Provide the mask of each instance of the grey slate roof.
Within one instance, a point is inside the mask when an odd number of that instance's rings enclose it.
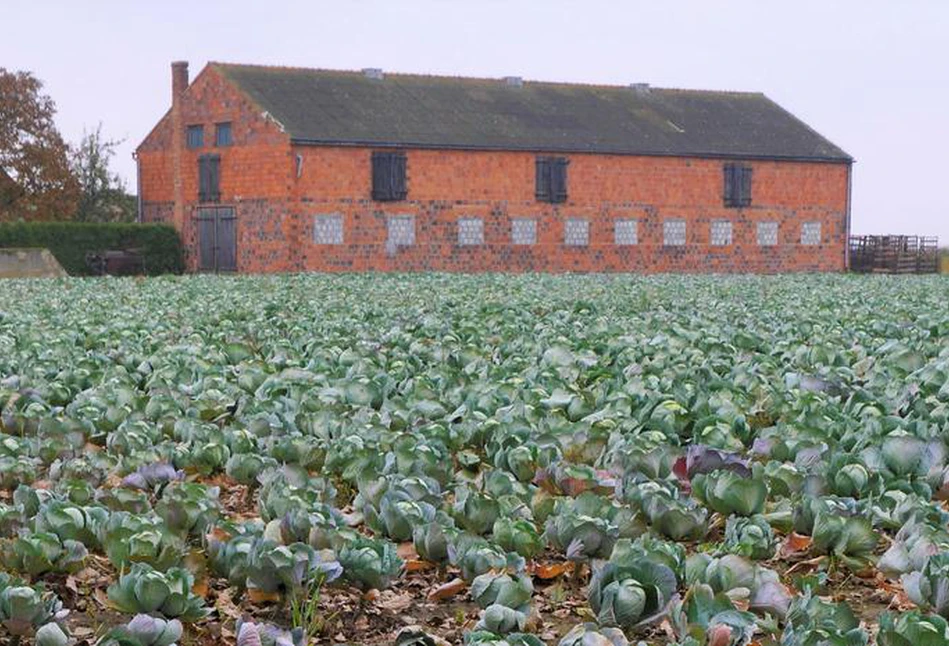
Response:
[[[850,156],[762,94],[650,88],[644,91],[622,86],[602,86],[526,81],[518,88],[501,80],[395,74],[386,73],[381,80],[369,78],[361,72],[256,66],[213,63],[215,67],[284,127],[297,143],[568,152],[850,161]]]

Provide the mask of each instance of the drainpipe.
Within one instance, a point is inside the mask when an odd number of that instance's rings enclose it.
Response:
[[[847,185],[845,223],[845,242],[844,253],[845,271],[849,271],[850,267],[850,240],[851,228],[852,206],[852,177],[853,161],[848,161],[847,172]]]

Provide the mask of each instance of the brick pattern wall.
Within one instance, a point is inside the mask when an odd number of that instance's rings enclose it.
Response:
[[[187,125],[203,125],[204,145],[200,148],[185,148],[182,152],[181,178],[184,201],[181,221],[175,221],[173,211],[159,206],[174,201],[173,135],[171,113],[164,117],[138,148],[142,186],[143,218],[175,224],[182,236],[186,252],[186,265],[193,271],[197,266],[197,225],[194,217],[201,204],[198,200],[198,158],[205,154],[220,154],[220,206],[234,207],[237,214],[237,252],[238,272],[283,271],[295,269],[292,258],[297,235],[288,205],[288,198],[294,166],[288,137],[277,124],[239,92],[212,67],[206,67],[192,83],[182,100],[181,111],[182,131],[177,135],[184,141]],[[217,123],[231,123],[231,145],[220,147],[214,144]]]
[[[754,169],[752,206],[738,209],[723,206],[722,160],[710,160],[591,155],[570,155],[568,202],[558,205],[539,203],[534,199],[534,154],[408,150],[408,200],[383,204],[370,200],[369,148],[294,147],[304,160],[304,172],[293,182],[294,207],[304,234],[299,265],[307,271],[538,271],[737,272],[836,271],[843,270],[848,169],[845,164],[749,162]],[[343,245],[313,245],[313,214],[340,213],[345,231]],[[415,244],[392,249],[386,247],[388,215],[415,215]],[[481,218],[484,245],[459,245],[458,221],[467,218]],[[759,222],[774,222],[778,228],[777,245],[763,247],[757,243]],[[664,245],[667,221],[685,223],[684,246]],[[515,244],[513,227],[536,219],[534,244]],[[821,244],[801,245],[804,222],[821,222]],[[731,238],[727,244],[712,246],[713,222],[730,222]],[[617,245],[617,221],[625,241],[636,243]],[[628,221],[636,221],[635,236],[630,233]],[[586,222],[585,244],[580,230]],[[681,223],[673,227],[681,235]]]
[[[196,268],[197,232],[193,217],[198,204],[197,156],[210,152],[221,155],[221,205],[234,207],[237,217],[238,271],[246,272],[319,271],[531,271],[740,272],[841,271],[844,265],[848,170],[847,164],[749,161],[754,170],[751,207],[736,209],[724,207],[722,160],[579,154],[569,155],[567,202],[555,205],[535,201],[535,154],[514,152],[407,150],[408,198],[402,202],[381,203],[371,200],[371,148],[294,146],[279,126],[208,66],[182,97],[181,128],[200,123],[205,128],[205,147],[183,150],[181,172],[184,217],[175,222],[173,185],[175,172],[171,150],[173,131],[167,115],[139,147],[144,220],[174,222],[184,237],[189,268]],[[233,146],[214,147],[214,126],[220,122],[232,122]],[[684,222],[684,245],[663,244],[668,221]],[[758,244],[758,224],[776,222],[777,244],[764,247]],[[712,245],[713,222],[730,222],[731,238],[727,244]],[[460,236],[459,223],[480,220],[480,245],[470,223]],[[409,217],[413,223],[410,243],[404,230]],[[342,243],[337,245],[336,222],[342,223]],[[397,241],[390,240],[390,222],[396,223]]]
[[[142,222],[147,223],[162,223],[167,224],[171,222],[173,217],[174,205],[173,201],[151,201],[143,203],[142,211]]]

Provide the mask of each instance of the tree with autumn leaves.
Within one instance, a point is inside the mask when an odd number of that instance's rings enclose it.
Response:
[[[79,146],[73,148],[61,136],[54,123],[55,103],[43,90],[42,82],[28,72],[13,72],[0,67],[0,221],[26,220],[30,221],[49,220],[118,221],[134,218],[134,199],[126,193],[120,178],[109,170],[108,165],[117,143],[102,137],[100,128],[84,137]]]

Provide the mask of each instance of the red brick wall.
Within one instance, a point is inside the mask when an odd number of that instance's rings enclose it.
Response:
[[[754,169],[752,207],[740,209],[724,208],[722,160],[569,154],[568,202],[556,206],[534,200],[535,156],[530,153],[408,150],[408,200],[396,203],[378,203],[370,200],[370,149],[294,146],[304,160],[301,176],[293,182],[292,196],[302,238],[298,266],[311,271],[355,270],[540,271],[638,271],[725,272],[836,271],[844,269],[847,164],[749,161]],[[409,214],[416,216],[416,244],[393,252],[386,250],[386,215]],[[339,213],[344,219],[344,245],[313,245],[313,215]],[[457,246],[457,219],[464,216],[481,217],[484,222],[485,245],[477,247]],[[517,217],[538,218],[537,241],[532,247],[511,245],[510,220]],[[566,218],[587,218],[590,223],[588,247],[567,247],[563,243]],[[615,246],[613,221],[627,218],[639,219],[639,244],[629,247]],[[682,217],[687,223],[687,246],[666,248],[663,243],[663,220]],[[732,221],[734,243],[725,247],[709,246],[710,223],[717,218]],[[779,245],[759,247],[756,226],[759,221],[779,222]],[[801,246],[801,224],[806,221],[821,221],[822,245]]]
[[[535,201],[535,154],[512,152],[408,150],[408,200],[381,204],[370,199],[370,155],[369,148],[292,146],[280,127],[209,65],[182,96],[180,142],[184,140],[184,125],[203,124],[206,145],[200,150],[182,149],[181,185],[184,198],[181,221],[174,216],[174,165],[172,121],[170,112],[139,147],[143,220],[175,222],[184,237],[189,268],[197,267],[195,213],[198,189],[198,155],[210,152],[221,154],[221,206],[233,206],[237,212],[238,270],[245,272],[370,270],[387,271],[558,271],[719,272],[839,271],[844,268],[848,164],[754,161],[752,207],[739,209],[724,208],[722,160],[582,154],[569,155],[568,202],[556,206]],[[415,245],[396,250],[387,249],[386,215],[410,214],[416,217]],[[313,216],[333,213],[344,216],[344,245],[313,244]],[[485,245],[470,248],[457,246],[457,220],[464,215],[483,218]],[[536,245],[511,245],[510,221],[518,216],[538,218]],[[589,244],[583,248],[564,246],[564,220],[573,217],[589,219]],[[639,219],[637,246],[614,246],[613,221],[626,218]],[[683,247],[663,246],[663,220],[682,217],[687,223],[687,244]],[[725,247],[709,246],[710,221],[723,218],[733,222],[733,243]],[[779,245],[760,248],[755,235],[758,221],[779,221]],[[800,245],[802,222],[821,221],[822,245]],[[214,148],[214,124],[231,121],[234,145]]]
[[[199,124],[204,127],[204,146],[196,149],[183,148],[181,174],[184,214],[183,222],[175,222],[173,213],[164,206],[174,199],[173,137],[171,113],[167,114],[138,149],[144,220],[171,222],[181,231],[185,245],[187,266],[193,270],[197,267],[197,228],[194,217],[198,208],[198,157],[204,154],[218,154],[221,158],[221,206],[233,206],[237,213],[238,270],[247,272],[284,270],[289,269],[293,220],[289,215],[287,200],[293,164],[288,138],[281,128],[219,74],[213,66],[208,66],[191,84],[182,99],[181,111],[183,127]],[[233,145],[225,147],[215,147],[215,125],[223,122],[231,122]],[[183,129],[178,135],[183,143],[186,134]]]

